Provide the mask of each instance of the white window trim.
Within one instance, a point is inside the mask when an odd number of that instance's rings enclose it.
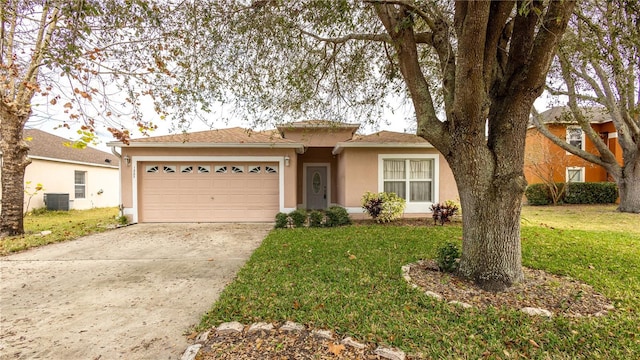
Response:
[[[327,189],[327,207],[331,206],[331,185],[332,187],[331,178],[331,163],[303,163],[303,199],[302,208],[305,209],[307,208],[307,167],[326,167],[327,185],[326,183]]]
[[[139,210],[138,193],[138,183],[137,174],[138,162],[188,162],[192,163],[199,162],[277,162],[280,169],[284,169],[285,156],[194,156],[131,156],[131,162],[132,174],[131,178],[132,186],[133,209],[125,209],[125,214],[131,214],[132,218],[132,223],[138,223]],[[284,197],[285,193],[284,188],[284,171],[278,171],[279,183],[279,212],[289,212],[296,209],[284,208]]]
[[[583,167],[567,167],[565,173],[565,180],[568,184],[569,180],[569,171],[573,171],[578,170],[581,172],[581,181],[572,181],[575,183],[581,182],[585,182],[585,168]]]
[[[579,126],[567,126],[565,130],[565,140],[568,144],[569,142],[569,129],[580,129],[581,131],[581,150],[585,151],[585,133],[583,129]],[[567,156],[568,155],[574,155],[568,151],[566,151]]]
[[[74,199],[87,199],[87,182],[88,172],[86,171],[78,170],[74,170]],[[76,197],[76,186],[79,186],[77,185],[82,185],[84,188],[84,196],[82,197]],[[80,184],[76,183],[76,173],[82,173],[84,174],[83,179],[85,184]]]
[[[383,161],[387,159],[418,159],[433,160],[433,203],[429,202],[413,202],[408,201],[406,202],[405,213],[426,213],[430,212],[429,207],[434,203],[439,203],[439,154],[378,154],[378,192],[384,192],[384,166]]]

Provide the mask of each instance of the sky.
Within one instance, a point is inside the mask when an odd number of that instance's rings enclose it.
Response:
[[[36,105],[32,119],[27,123],[27,128],[36,128],[73,141],[79,137],[77,131],[80,125],[71,125],[71,129],[58,128],[67,115],[51,107],[43,107],[40,111]],[[368,134],[384,130],[398,132],[411,132],[411,129],[415,129],[415,120],[413,120],[413,109],[411,105],[398,105],[394,112],[387,111],[384,120],[375,126],[361,125],[360,133]],[[173,133],[171,122],[159,119],[152,106],[145,106],[142,113],[146,114],[147,120],[152,120],[159,128],[153,132],[151,136],[167,135]],[[111,153],[111,148],[106,144],[115,140],[102,124],[98,124],[96,130],[98,143],[89,146]],[[226,122],[213,120],[212,122],[216,128],[244,127],[249,128],[252,126],[239,120]],[[551,107],[549,95],[544,94],[533,103],[537,110],[541,112]],[[191,125],[189,131],[201,131],[210,130],[209,126],[202,121],[194,120]],[[135,125],[131,123],[132,138],[144,137],[135,130]],[[356,122],[345,118],[344,122]],[[219,113],[211,116],[224,117]],[[308,119],[300,118],[300,121]]]

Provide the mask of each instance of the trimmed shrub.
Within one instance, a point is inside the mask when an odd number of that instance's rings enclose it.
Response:
[[[275,221],[275,228],[286,228],[288,227],[289,219],[288,215],[286,213],[278,212],[280,213],[276,214]]]
[[[537,206],[544,205],[548,205],[552,203],[552,199],[548,189],[545,184],[540,183],[538,184],[533,184],[526,187],[525,194],[526,198],[529,205],[533,205]]]
[[[326,224],[325,217],[325,213],[321,211],[317,210],[315,210],[309,213],[309,227],[324,227]]]
[[[326,211],[326,226],[332,227],[350,225],[351,223],[351,219],[346,209],[342,207],[338,206],[331,206]]]
[[[611,182],[600,182],[596,183],[584,182],[582,183],[568,183],[564,200],[565,203],[574,204],[603,204],[614,203],[618,197],[618,190],[616,184]]]
[[[362,207],[366,213],[370,215],[376,222],[380,223],[393,221],[399,219],[404,212],[406,203],[405,199],[398,197],[398,194],[384,192],[376,193],[366,192],[363,196],[361,200]]]
[[[306,223],[307,219],[307,213],[305,210],[301,209],[297,209],[289,213],[289,218],[290,217],[293,223],[293,226],[297,228],[300,227],[304,227]]]
[[[557,183],[556,185],[560,188],[564,186],[566,187],[564,194],[557,203],[582,204],[602,204],[615,203],[618,197],[617,184],[610,182],[573,182],[571,183]],[[529,205],[548,205],[553,203],[551,195],[546,185],[542,184],[532,184],[527,187],[525,194]]]
[[[437,251],[436,262],[440,270],[444,272],[453,272],[457,270],[458,264],[457,260],[460,256],[460,252],[456,244],[451,242],[447,242],[444,246],[440,247]]]

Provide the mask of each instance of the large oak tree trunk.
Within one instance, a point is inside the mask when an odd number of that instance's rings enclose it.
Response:
[[[524,279],[521,260],[520,219],[523,195],[527,184],[523,173],[524,157],[524,143],[527,120],[528,107],[533,101],[533,97],[528,97],[515,102],[503,103],[494,103],[490,114],[491,124],[488,138],[483,134],[473,136],[473,140],[469,141],[470,137],[462,135],[454,147],[459,151],[446,156],[457,182],[462,209],[463,223],[463,248],[459,271],[461,276],[471,279],[483,289],[493,291],[501,291]],[[504,137],[505,132],[513,135]]]
[[[626,163],[622,171],[622,175],[620,179],[617,179],[617,183],[619,191],[620,203],[618,209],[619,212],[640,213],[640,156],[634,161],[636,162]]]
[[[463,248],[459,271],[460,275],[472,280],[483,289],[493,291],[501,291],[524,279],[521,261],[520,226],[520,218],[522,198],[524,191],[523,183],[517,184],[515,178],[513,183],[502,183],[498,181],[490,181],[487,185],[475,184],[465,184],[459,187],[459,192],[463,214]]]
[[[31,162],[27,157],[29,147],[23,139],[23,128],[30,114],[30,111],[15,111],[4,104],[0,104],[0,147],[3,153],[2,164],[2,199],[0,219],[0,235],[5,236],[19,235],[24,233],[23,219],[24,201],[24,180],[25,168]]]

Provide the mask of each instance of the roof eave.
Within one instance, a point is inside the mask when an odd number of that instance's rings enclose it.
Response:
[[[432,144],[428,143],[400,143],[396,142],[380,143],[351,142],[350,142],[338,142],[332,151],[332,155],[337,155],[341,153],[345,148],[434,148]]]
[[[173,142],[132,142],[127,145],[121,142],[109,142],[106,146],[125,148],[154,148],[158,147],[167,148],[285,148],[294,149],[298,152],[304,151],[304,145],[300,143],[214,143],[192,142],[177,143]]]

